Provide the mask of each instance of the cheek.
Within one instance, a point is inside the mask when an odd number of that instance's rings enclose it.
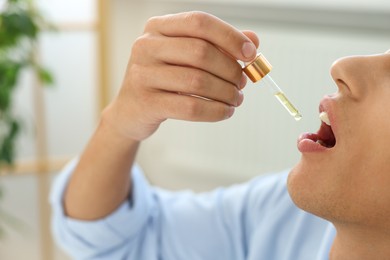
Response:
[[[378,165],[384,166],[382,162],[384,158],[390,158],[390,109],[390,104],[383,94],[370,100],[366,106],[361,109],[359,119],[356,123],[355,127],[356,131],[356,138],[362,140],[359,142],[362,150],[363,150],[367,160],[374,161],[378,160]]]
[[[364,204],[364,208],[374,210],[379,208],[386,209],[390,209],[390,123],[388,111],[390,111],[390,107],[383,92],[382,95],[378,95],[373,99],[367,101],[364,105],[360,104],[354,111],[350,111],[350,115],[359,120],[350,120],[345,132],[347,136],[341,157],[345,159],[344,165],[349,165],[348,174],[349,181],[345,182],[351,194],[354,193],[355,201],[359,201],[359,203]]]
[[[364,158],[367,169],[370,175],[367,178],[367,184],[371,184],[373,190],[386,190],[389,195],[388,198],[390,199],[390,131],[390,116],[387,111],[390,111],[390,107],[386,107],[387,104],[378,102],[376,106],[373,106],[373,110],[375,107],[377,111],[371,111],[371,116],[367,119],[368,125],[365,129],[365,132],[368,132],[368,140],[365,145],[366,153]]]
[[[368,180],[360,180],[369,178],[371,172],[388,171],[390,167],[390,120],[385,120],[384,112],[380,103],[366,102],[367,105],[362,105],[356,106],[353,110],[347,111],[346,115],[350,115],[343,121],[344,128],[340,139],[340,151],[338,151],[338,163],[340,167],[345,169],[344,175],[351,175],[347,176],[357,181],[356,186],[363,185]]]
[[[340,146],[340,152],[344,158],[357,164],[362,164],[367,162],[374,161],[378,157],[383,157],[390,158],[390,116],[387,111],[390,111],[390,103],[387,103],[384,93],[382,93],[366,99],[364,102],[352,104],[348,104],[347,108],[339,113],[344,116],[341,119],[342,128],[340,132],[340,137],[337,141]]]

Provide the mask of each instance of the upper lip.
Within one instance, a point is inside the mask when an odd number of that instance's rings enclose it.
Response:
[[[320,102],[319,109],[319,113],[324,112],[326,112],[328,114],[330,122],[332,122],[333,114],[333,110],[331,104],[333,102],[330,96],[328,95],[327,94]]]

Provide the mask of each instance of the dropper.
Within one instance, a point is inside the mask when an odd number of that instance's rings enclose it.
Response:
[[[254,60],[248,63],[245,63],[245,67],[243,69],[244,72],[251,80],[254,83],[261,80],[267,88],[271,90],[273,94],[283,106],[297,122],[302,118],[302,116],[293,104],[289,100],[284,93],[278,86],[268,73],[272,70],[272,66],[263,55],[262,53],[258,53],[258,54]]]

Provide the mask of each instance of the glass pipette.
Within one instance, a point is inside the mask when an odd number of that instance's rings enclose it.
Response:
[[[296,108],[288,99],[282,90],[281,90],[268,73],[272,70],[272,66],[260,52],[254,60],[248,63],[245,63],[245,67],[243,69],[244,73],[255,83],[261,79],[264,84],[273,94],[288,112],[292,115],[297,122],[303,117]]]

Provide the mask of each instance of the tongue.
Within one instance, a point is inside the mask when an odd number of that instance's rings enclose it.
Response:
[[[315,141],[322,145],[329,148],[334,147],[335,143],[336,145],[336,140],[333,132],[331,127],[328,125],[322,122],[321,126],[317,133],[312,136],[313,137],[313,141]]]

